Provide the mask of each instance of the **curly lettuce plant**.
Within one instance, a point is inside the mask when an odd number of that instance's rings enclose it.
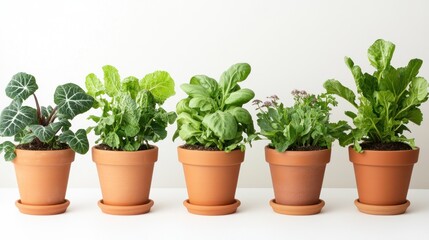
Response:
[[[177,115],[173,112],[168,112],[161,107],[165,100],[175,94],[174,87],[174,81],[166,71],[156,71],[147,75],[141,80],[132,76],[127,77],[121,81],[118,71],[115,67],[107,65],[102,68],[104,73],[104,85],[93,72],[86,77],[86,86],[89,95],[95,98],[94,108],[101,108],[101,116],[89,116],[97,125],[89,128],[88,131],[94,130],[95,134],[100,137],[95,143],[101,142],[103,149],[129,151],[135,151],[151,148],[149,141],[156,142],[165,138],[167,135],[166,127],[170,124],[174,123]]]
[[[74,151],[78,153],[83,154],[87,152],[89,148],[87,136],[84,129],[80,129],[74,132],[70,129],[71,125],[70,121],[77,115],[85,112],[89,110],[93,104],[94,100],[91,96],[87,95],[84,90],[77,85],[72,83],[68,83],[57,87],[54,94],[54,99],[55,107],[50,106],[44,107],[39,105],[38,99],[35,93],[38,88],[35,77],[26,73],[20,72],[13,76],[6,88],[6,95],[13,100],[1,113],[0,118],[0,137],[14,137],[15,142],[20,143],[17,147],[10,141],[6,141],[0,144],[0,150],[5,152],[4,156],[7,161],[11,161],[16,157],[15,150],[16,147],[30,150],[50,150],[63,149],[69,147]],[[31,96],[33,96],[36,107],[24,106],[23,102]]]
[[[330,148],[334,141],[345,135],[345,131],[350,128],[346,121],[340,121],[336,123],[331,123],[329,118],[331,107],[337,105],[335,98],[327,94],[322,94],[317,96],[308,94],[306,91],[293,90],[292,94],[294,97],[294,105],[291,107],[287,107],[282,103],[279,102],[279,98],[275,95],[268,97],[269,101],[254,100],[253,104],[257,106],[257,110],[259,110],[257,122],[261,130],[261,135],[267,138],[270,142],[269,146],[275,149],[279,152],[283,152],[287,150],[298,150],[302,151],[323,149]]]
[[[356,112],[346,111],[345,114],[352,119],[355,127],[345,138],[340,139],[340,142],[343,146],[353,144],[356,151],[362,152],[362,142],[367,143],[364,145],[375,145],[379,144],[387,146],[397,143],[406,147],[401,149],[409,149],[415,147],[414,139],[408,138],[404,135],[404,131],[410,131],[406,124],[412,122],[420,126],[423,118],[423,115],[419,107],[423,103],[428,100],[428,82],[422,77],[418,76],[419,70],[422,65],[422,60],[418,59],[411,59],[406,67],[395,68],[391,65],[391,61],[395,48],[394,44],[385,40],[379,39],[368,49],[368,56],[370,63],[375,69],[374,74],[367,73],[363,73],[360,67],[356,65],[349,57],[345,57],[345,63],[351,71],[355,81],[359,103],[356,103],[356,94],[350,89],[344,86],[338,80],[328,80],[323,84],[328,93],[336,94],[349,102],[356,108]]]
[[[209,148],[228,152],[239,148],[244,151],[246,142],[250,143],[252,139],[256,138],[252,118],[249,112],[242,106],[254,97],[254,92],[248,88],[241,89],[238,83],[244,81],[250,73],[251,69],[250,65],[246,63],[239,63],[232,66],[221,75],[219,82],[205,75],[197,75],[192,77],[189,84],[182,84],[181,89],[189,96],[178,103],[176,109],[178,115],[177,124],[177,129],[174,135],[173,140],[179,137],[185,141],[187,145],[199,146],[205,148]],[[245,132],[247,138],[242,137]]]

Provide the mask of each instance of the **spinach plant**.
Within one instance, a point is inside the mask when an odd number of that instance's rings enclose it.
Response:
[[[241,89],[238,83],[244,81],[250,73],[251,69],[250,65],[245,63],[240,63],[232,66],[221,75],[219,82],[205,75],[197,75],[192,77],[189,84],[182,84],[181,89],[189,96],[178,103],[176,109],[178,115],[177,124],[177,129],[174,135],[173,140],[180,136],[188,145],[195,145],[215,148],[229,152],[235,149],[239,148],[243,151],[246,149],[244,143],[249,142],[256,137],[251,114],[242,106],[254,97],[254,92],[248,88]],[[248,138],[242,137],[245,132]]]
[[[375,69],[373,74],[367,73],[363,73],[360,67],[356,65],[349,57],[345,57],[345,63],[351,71],[355,81],[359,102],[360,103],[356,103],[356,94],[336,80],[328,80],[323,84],[328,93],[336,94],[349,102],[356,108],[357,112],[347,111],[344,113],[352,119],[355,126],[349,134],[344,138],[340,139],[342,146],[353,144],[356,151],[361,152],[362,148],[360,144],[361,141],[372,143],[382,143],[382,144],[399,142],[409,144],[413,149],[415,146],[414,139],[407,138],[404,134],[404,131],[410,131],[407,125],[410,121],[420,126],[423,118],[423,115],[419,107],[424,102],[428,100],[428,82],[422,77],[417,76],[423,60],[417,59],[410,60],[407,66],[403,67],[395,68],[391,65],[391,61],[395,48],[394,44],[385,40],[379,39],[368,49],[368,56],[370,63]]]
[[[91,107],[94,101],[92,97],[86,94],[84,90],[77,85],[72,83],[68,83],[57,87],[54,94],[54,99],[55,107],[50,106],[44,107],[39,105],[38,99],[35,93],[38,88],[35,77],[26,73],[20,72],[13,76],[6,88],[6,95],[13,100],[1,113],[0,120],[0,136],[5,137],[14,137],[15,142],[17,142],[25,149],[48,150],[63,149],[65,144],[78,153],[83,154],[87,152],[89,148],[87,136],[84,129],[79,129],[75,133],[70,130],[71,125],[70,121],[77,115],[88,111]],[[11,141],[6,141],[0,144],[0,152],[5,151],[5,160],[10,161],[16,157],[15,150],[15,146]],[[35,102],[36,108],[23,105],[23,102],[31,96],[33,96]]]
[[[121,81],[118,71],[115,67],[107,65],[102,68],[104,73],[104,85],[93,72],[86,77],[86,86],[89,95],[93,96],[96,100],[93,107],[102,109],[101,116],[92,115],[88,118],[93,120],[97,125],[88,129],[89,132],[93,129],[96,135],[101,137],[95,142],[107,145],[110,149],[114,150],[135,151],[150,148],[149,141],[156,142],[165,138],[167,135],[166,127],[170,124],[174,123],[177,115],[173,112],[168,112],[161,107],[166,99],[175,94],[174,87],[174,81],[166,71],[156,71],[147,75],[140,80],[132,76],[127,77]]]
[[[317,150],[329,148],[335,140],[345,135],[345,131],[350,128],[346,121],[340,121],[332,124],[329,120],[331,106],[336,106],[337,102],[333,96],[326,94],[322,94],[317,96],[308,94],[306,91],[293,90],[292,94],[294,97],[294,106],[285,108],[284,104],[279,102],[279,98],[275,95],[268,97],[269,101],[254,100],[253,104],[257,106],[257,110],[259,110],[257,123],[261,129],[261,134],[270,141],[270,147],[274,148],[279,152],[283,152],[287,150]]]

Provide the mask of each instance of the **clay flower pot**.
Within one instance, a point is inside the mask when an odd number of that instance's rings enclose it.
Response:
[[[154,165],[158,157],[158,149],[156,146],[150,149],[138,151],[116,151],[100,150],[94,147],[92,149],[92,156],[93,160],[96,164],[102,192],[103,199],[98,202],[98,205],[104,213],[116,215],[132,215],[141,214],[149,212],[154,203],[149,197]]]
[[[188,195],[189,199],[185,200],[184,203],[190,213],[202,215],[223,215],[235,213],[241,202],[235,198],[240,166],[244,159],[245,153],[239,150],[235,150],[228,153],[221,151],[210,151],[188,150],[178,146],[178,156],[179,160],[183,165]]]
[[[359,198],[355,200],[355,204],[361,212],[379,215],[392,215],[404,213],[410,204],[407,199],[407,195],[412,173],[413,166],[418,161],[419,149],[412,150],[392,151],[380,151],[366,150],[362,153],[358,153],[351,147],[349,147],[349,157],[354,166],[356,180]]]
[[[13,161],[15,169],[20,196],[20,199],[16,201],[16,205],[21,213],[36,215],[50,215],[64,213],[70,203],[65,197],[66,193],[71,163],[73,162],[76,153],[70,149],[60,150],[51,150],[47,151],[29,150],[16,149],[16,157]]]
[[[323,200],[319,199],[323,181],[326,164],[330,161],[331,149],[312,151],[293,151],[279,152],[266,146],[265,149],[265,157],[270,166],[272,180],[275,198],[269,202],[275,212],[283,214],[294,215],[309,215],[319,213],[325,204]]]

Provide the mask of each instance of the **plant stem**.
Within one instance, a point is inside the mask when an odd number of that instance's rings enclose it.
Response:
[[[33,94],[34,100],[35,100],[36,108],[36,112],[37,118],[39,125],[44,125],[44,120],[42,115],[41,112],[40,106],[37,98],[35,94]]]
[[[47,124],[48,125],[54,121],[56,117],[57,109],[58,111],[58,106],[56,106],[51,113],[48,119]]]

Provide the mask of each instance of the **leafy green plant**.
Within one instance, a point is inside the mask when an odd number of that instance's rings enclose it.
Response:
[[[86,77],[86,86],[89,95],[93,96],[96,100],[93,107],[102,109],[101,117],[92,115],[88,118],[93,120],[97,125],[88,129],[90,132],[93,128],[96,135],[100,136],[96,143],[100,142],[115,150],[135,151],[146,148],[150,148],[149,141],[156,142],[165,138],[167,135],[166,127],[170,124],[174,123],[177,115],[173,112],[167,112],[161,106],[167,98],[175,94],[174,87],[174,81],[166,71],[156,71],[147,75],[140,80],[132,76],[126,78],[121,81],[118,71],[115,67],[107,65],[103,67],[104,77],[104,85],[93,72]]]
[[[251,115],[246,109],[241,106],[250,101],[254,96],[254,92],[248,88],[241,89],[238,83],[244,81],[250,73],[251,69],[250,65],[246,63],[239,63],[232,66],[221,75],[219,82],[205,75],[197,75],[192,77],[189,84],[182,84],[181,89],[189,96],[177,103],[176,110],[178,115],[177,124],[177,129],[174,135],[173,140],[180,136],[188,145],[196,145],[215,148],[229,152],[235,149],[239,148],[244,151],[246,142],[250,143],[256,136]],[[247,138],[242,137],[246,132]]]
[[[349,134],[345,138],[339,139],[343,146],[353,144],[356,151],[361,152],[362,148],[360,144],[361,141],[372,143],[385,143],[400,142],[409,144],[413,149],[415,146],[414,139],[407,138],[403,133],[410,130],[406,125],[410,122],[420,125],[423,119],[423,115],[419,107],[424,102],[428,100],[428,82],[422,77],[417,76],[422,65],[422,60],[418,59],[411,59],[406,67],[395,68],[391,65],[391,61],[395,48],[394,44],[385,40],[379,39],[368,49],[368,57],[371,64],[376,69],[373,74],[363,73],[360,67],[356,65],[349,57],[345,57],[345,63],[351,71],[355,81],[359,102],[355,102],[356,98],[356,94],[336,80],[328,80],[323,84],[328,93],[336,94],[349,102],[356,108],[357,112],[346,111],[345,114],[352,119],[355,126]]]
[[[83,154],[87,152],[89,148],[88,141],[85,130],[79,129],[75,133],[70,130],[71,125],[70,121],[77,115],[88,111],[91,107],[94,101],[92,97],[86,94],[84,90],[77,85],[72,83],[68,83],[57,87],[54,94],[54,102],[56,106],[41,107],[35,94],[38,87],[35,77],[26,73],[20,72],[13,76],[6,88],[6,95],[13,100],[1,113],[0,120],[0,136],[5,137],[14,137],[14,141],[22,145],[27,144],[27,148],[31,149],[52,150],[65,148],[61,144],[67,144],[73,151]],[[10,161],[16,157],[15,150],[15,146],[11,141],[6,141],[0,144],[0,150],[5,152],[5,160]],[[34,97],[36,108],[23,105],[23,102],[31,96]]]
[[[350,128],[346,121],[340,121],[336,123],[330,123],[329,118],[331,107],[337,105],[335,98],[327,94],[322,94],[317,96],[308,94],[306,91],[293,90],[292,94],[294,97],[294,105],[291,107],[285,107],[283,103],[279,103],[279,98],[275,95],[268,97],[269,101],[254,100],[253,104],[257,106],[257,110],[259,110],[257,123],[261,129],[261,134],[270,141],[270,147],[274,148],[279,152],[283,152],[287,150],[317,150],[331,147],[332,143],[337,139],[345,135],[345,131]]]

